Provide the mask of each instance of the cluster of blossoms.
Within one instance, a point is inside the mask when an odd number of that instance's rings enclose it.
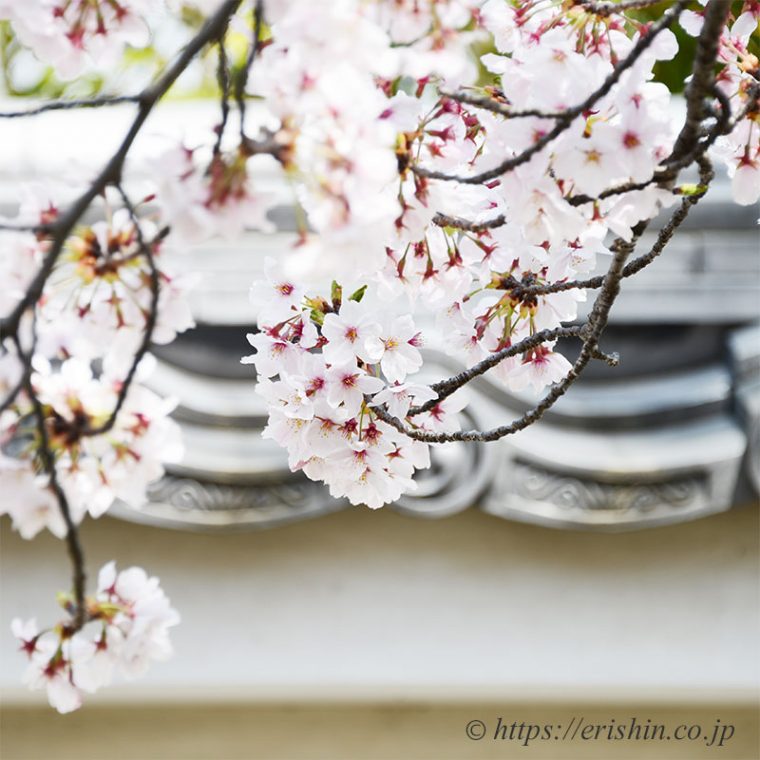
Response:
[[[146,486],[163,474],[163,464],[180,460],[182,449],[179,427],[168,416],[175,403],[161,398],[139,383],[132,385],[112,427],[107,432],[97,433],[116,405],[121,382],[105,372],[96,378],[89,364],[79,359],[68,359],[55,368],[44,358],[36,357],[31,382],[45,414],[47,441],[54,456],[57,476],[67,498],[73,520],[79,523],[86,513],[100,518],[117,498],[139,509],[146,500]],[[63,538],[66,530],[59,507],[49,488],[37,456],[39,432],[31,423],[33,410],[27,395],[21,395],[0,421],[0,437],[4,453],[0,461],[0,485],[9,498],[3,500],[0,512],[9,514],[16,528],[24,538],[31,538],[44,527]]]
[[[147,215],[137,221],[125,207],[113,209],[115,200],[107,199],[102,208],[104,220],[80,226],[68,237],[40,299],[36,327],[38,353],[53,359],[75,357],[86,359],[100,357],[112,365],[133,352],[143,333],[152,307],[152,274],[145,248],[151,253],[159,283],[159,296],[151,341],[160,344],[170,343],[177,334],[193,326],[194,322],[186,298],[187,292],[194,282],[194,276],[180,273],[176,256],[165,248],[166,228],[162,228]],[[21,299],[53,243],[52,232],[3,232],[3,255],[0,259],[0,273],[8,284],[0,297],[2,313],[9,313]],[[55,224],[59,217],[59,205],[45,188],[38,185],[23,185],[19,188],[20,206],[14,224],[26,226]],[[151,195],[144,200],[146,204],[154,200]]]
[[[228,152],[217,151],[209,158],[197,154],[202,152],[182,146],[172,147],[159,157],[156,163],[158,170],[158,200],[165,218],[171,220],[173,237],[181,242],[196,242],[219,235],[229,238],[237,237],[246,229],[255,228],[269,232],[274,228],[266,215],[278,202],[277,194],[254,188],[252,177],[259,166],[266,165],[272,159],[265,155],[253,157],[243,144]]]
[[[380,317],[379,304],[372,304],[361,289],[344,299],[342,288],[334,282],[329,300],[319,296],[310,296],[293,282],[274,276],[271,264],[268,280],[253,287],[252,298],[261,308],[259,318],[260,331],[247,337],[257,352],[241,361],[255,365],[259,379],[257,390],[270,405],[270,418],[264,434],[288,449],[290,467],[329,485],[332,496],[348,498],[351,503],[377,508],[414,489],[413,473],[430,465],[428,445],[408,438],[378,418],[373,406],[386,403],[392,414],[404,419],[412,406],[432,400],[435,396],[431,389],[409,378],[422,367],[421,336],[410,315]],[[416,429],[444,433],[458,428],[456,414],[463,407],[458,397],[452,397],[413,419]]]
[[[96,596],[86,599],[86,620],[84,626],[77,629],[73,618],[74,603],[69,595],[60,595],[59,600],[68,617],[50,629],[39,630],[36,621],[15,619],[12,623],[12,631],[30,661],[24,679],[31,689],[46,689],[49,703],[61,713],[71,712],[81,706],[84,693],[93,693],[111,682],[117,672],[128,678],[143,676],[151,660],[164,660],[172,654],[168,629],[179,622],[179,616],[160,587],[158,578],[148,577],[142,568],[132,567],[118,573],[112,561],[99,571]]]
[[[676,130],[668,87],[652,80],[654,64],[673,57],[679,48],[671,30],[661,31],[620,77],[544,144],[563,113],[593,97],[650,28],[621,14],[597,14],[581,5],[489,0],[484,3],[414,3],[439,19],[456,19],[445,32],[428,17],[395,47],[389,45],[412,9],[404,3],[330,3],[315,21],[296,3],[272,18],[272,42],[263,52],[253,87],[282,124],[278,136],[288,147],[284,169],[297,185],[297,198],[315,235],[304,235],[290,272],[322,279],[326,273],[362,286],[362,303],[347,302],[338,310],[324,299],[307,297],[295,284],[269,280],[269,288],[282,288],[283,312],[271,312],[271,300],[255,299],[261,332],[248,338],[258,351],[251,359],[260,375],[259,391],[269,402],[270,424],[265,433],[289,449],[291,466],[329,484],[332,493],[374,505],[395,498],[402,480],[379,458],[363,472],[384,474],[385,495],[375,482],[343,479],[344,458],[365,459],[368,438],[378,437],[392,451],[399,433],[373,417],[372,405],[389,401],[416,364],[397,374],[381,350],[386,340],[415,352],[418,339],[412,320],[419,307],[436,312],[450,352],[471,365],[542,330],[575,320],[584,291],[541,292],[553,284],[576,279],[592,270],[611,233],[630,240],[633,226],[676,202],[678,195],[655,184],[655,174],[673,150]],[[549,342],[498,363],[490,373],[513,391],[539,390],[565,377],[571,365]],[[722,81],[734,83],[729,95],[740,109],[758,65],[747,52],[747,34],[757,27],[757,5],[747,2],[745,12],[724,35]],[[760,192],[756,169],[757,110],[748,112],[725,144],[733,152],[734,196],[739,203],[752,203]],[[481,59],[494,78],[488,87],[471,86],[477,78],[462,50],[480,33],[490,33],[496,50]],[[530,158],[488,181],[467,181],[527,152]],[[427,430],[425,414],[405,419],[408,406],[386,404],[389,412],[415,429]],[[350,352],[344,338],[361,328]],[[408,396],[421,404],[428,388]],[[466,98],[445,94],[465,87]],[[454,217],[471,220],[463,230]]]
[[[111,425],[130,361],[144,333],[153,305],[152,272],[142,246],[150,246],[159,288],[152,340],[163,344],[194,324],[185,297],[187,277],[169,275],[171,262],[164,262],[161,234],[150,220],[133,221],[127,209],[106,210],[107,220],[78,228],[67,240],[40,299],[34,323],[22,325],[34,340],[31,385],[44,411],[48,443],[55,460],[56,473],[69,502],[73,520],[78,523],[86,513],[98,518],[117,498],[138,507],[144,503],[147,484],[163,475],[162,463],[176,461],[182,454],[177,424],[168,417],[175,403],[159,397],[140,383],[150,371],[150,361],[142,362]],[[45,526],[61,537],[66,529],[39,459],[40,432],[35,425],[32,400],[22,391],[0,416],[0,484],[13,498],[3,500],[0,511],[9,513],[17,530],[28,539]],[[6,313],[16,305],[53,242],[49,234],[12,232],[4,240],[2,267],[13,286],[4,291],[3,308]],[[23,223],[52,224],[58,217],[58,208],[35,187],[26,188],[18,219]],[[18,379],[18,359],[15,347],[6,340],[2,386],[8,391]],[[96,360],[100,371],[92,372]]]
[[[302,272],[308,261],[316,268],[330,272],[338,259],[354,274],[374,271],[383,265],[385,243],[393,237],[399,210],[399,180],[397,142],[403,131],[416,129],[422,109],[431,104],[407,93],[401,85],[420,95],[427,90],[427,83],[444,78],[453,86],[476,77],[477,67],[467,51],[475,33],[471,31],[478,3],[464,0],[374,2],[297,0],[266,11],[272,37],[260,53],[255,76],[250,79],[250,94],[261,96],[268,113],[278,126],[272,130],[279,147],[277,154],[288,178],[296,185],[296,201],[305,211],[311,235],[304,228],[298,267]]]
[[[117,62],[125,45],[143,47],[149,43],[149,28],[144,17],[151,9],[151,0],[23,0],[0,0],[0,17],[10,20],[17,38],[32,50],[39,59],[52,65],[62,79],[73,79],[93,62],[103,66]]]

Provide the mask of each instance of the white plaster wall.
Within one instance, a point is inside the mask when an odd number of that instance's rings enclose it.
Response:
[[[122,567],[135,562],[158,575],[184,620],[174,635],[176,655],[170,662],[155,665],[146,679],[103,691],[94,702],[166,700],[206,703],[222,700],[298,701],[497,700],[640,699],[677,702],[728,700],[748,703],[756,696],[760,639],[757,508],[748,507],[693,523],[621,535],[566,532],[506,522],[474,510],[439,522],[406,518],[387,511],[354,510],[267,532],[218,535],[184,533],[135,525],[106,518],[86,523],[83,532],[91,572],[113,557]],[[18,686],[24,664],[7,629],[12,616],[38,616],[41,623],[55,618],[54,592],[69,585],[64,545],[46,534],[28,544],[12,534],[3,518],[0,639],[0,683],[6,704],[42,700]]]

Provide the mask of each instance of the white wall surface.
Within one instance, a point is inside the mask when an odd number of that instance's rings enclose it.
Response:
[[[91,573],[112,557],[121,567],[139,563],[158,576],[184,620],[175,631],[176,656],[169,662],[155,665],[146,679],[104,690],[92,702],[167,700],[208,704],[218,700],[275,701],[521,700],[638,699],[680,703],[726,700],[747,704],[756,697],[760,640],[757,508],[748,507],[693,523],[621,535],[573,533],[506,522],[474,510],[436,522],[406,518],[387,510],[356,509],[268,532],[211,535],[175,532],[106,519],[86,522],[83,533]],[[0,683],[6,704],[45,700],[18,685],[24,662],[8,630],[12,616],[37,616],[41,624],[56,619],[55,591],[69,587],[64,544],[45,534],[29,544],[11,532],[4,517],[2,540],[2,596],[0,606]]]

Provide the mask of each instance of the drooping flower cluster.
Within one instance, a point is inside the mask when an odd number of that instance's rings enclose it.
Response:
[[[106,205],[106,220],[80,227],[67,239],[39,300],[33,325],[27,320],[22,324],[28,343],[35,336],[30,381],[45,416],[45,434],[54,460],[56,475],[66,495],[74,522],[79,522],[86,513],[98,518],[118,498],[138,508],[144,503],[147,485],[163,475],[163,463],[175,461],[182,455],[178,427],[168,416],[176,403],[162,399],[141,384],[150,372],[149,356],[143,360],[112,424],[110,419],[119,402],[122,386],[154,307],[154,275],[158,289],[152,341],[163,344],[194,324],[184,295],[189,277],[171,275],[172,264],[163,253],[162,233],[150,219],[140,219],[139,228],[126,209],[111,210]],[[0,512],[9,514],[21,535],[29,539],[45,526],[60,537],[65,534],[65,526],[39,452],[42,442],[31,397],[23,390],[0,416],[0,488],[14,497],[1,500]],[[3,307],[6,314],[14,308],[54,242],[50,233],[10,232],[2,235],[3,255],[0,260],[12,286],[4,290]],[[58,208],[39,187],[24,188],[18,220],[23,224],[52,223],[58,218]],[[16,347],[8,339],[4,347],[2,389],[8,394],[21,377]],[[144,249],[149,246],[155,268],[153,273]]]
[[[252,157],[241,144],[237,149],[228,153],[220,151],[204,162],[200,160],[195,151],[183,146],[171,148],[157,159],[158,199],[165,218],[171,221],[173,236],[182,242],[195,242],[220,235],[230,239],[238,236],[246,229],[272,230],[273,226],[266,215],[277,202],[276,194],[255,187],[252,177],[259,165],[270,160],[267,156]]]
[[[32,386],[43,407],[49,447],[54,456],[57,477],[66,495],[74,522],[79,522],[86,513],[99,518],[117,498],[138,508],[145,502],[147,485],[163,475],[163,463],[179,461],[182,450],[178,426],[168,416],[174,405],[138,383],[132,385],[112,427],[107,432],[97,433],[98,429],[109,417],[116,405],[121,382],[106,372],[96,377],[87,362],[72,358],[55,367],[39,356],[31,378]],[[0,486],[14,494],[14,498],[3,499],[0,511],[10,514],[14,527],[26,538],[31,538],[44,526],[60,537],[66,533],[59,508],[48,487],[48,481],[38,456],[39,432],[33,422],[31,403],[22,394],[1,419],[0,439],[5,453],[0,470]]]
[[[136,223],[126,208],[113,209],[110,200],[103,207],[104,220],[80,226],[67,238],[40,300],[36,327],[39,353],[50,358],[104,358],[114,366],[131,354],[142,336],[152,305],[152,272],[145,249],[150,251],[156,270],[159,294],[156,323],[152,335],[152,342],[164,345],[195,324],[185,297],[195,278],[178,272],[178,260],[171,250],[165,251],[166,232],[147,215]],[[52,233],[2,232],[3,254],[0,265],[10,284],[4,291],[1,304],[4,312],[10,311],[21,298],[52,244]],[[60,214],[58,205],[40,185],[25,185],[20,188],[21,205],[15,222],[22,225],[54,223]]]
[[[171,606],[156,577],[149,577],[142,568],[132,567],[117,573],[114,562],[110,562],[100,570],[96,595],[86,599],[86,621],[84,627],[75,631],[73,615],[73,599],[68,595],[60,595],[59,600],[68,615],[53,628],[39,630],[35,619],[24,621],[16,618],[12,623],[12,631],[30,661],[23,680],[32,689],[46,689],[49,703],[61,713],[70,712],[80,707],[85,693],[93,693],[111,682],[117,672],[128,678],[139,677],[147,671],[151,661],[167,659],[172,653],[168,630],[179,622],[179,615]]]
[[[422,367],[422,338],[410,315],[382,314],[378,304],[371,305],[361,289],[345,299],[341,287],[334,283],[329,303],[324,297],[306,295],[305,291],[286,279],[276,277],[270,265],[270,278],[255,287],[251,297],[262,306],[259,317],[260,331],[247,337],[257,352],[241,361],[255,365],[259,378],[256,390],[270,405],[270,419],[263,434],[287,448],[291,469],[303,471],[310,479],[326,481],[333,496],[348,498],[351,503],[377,508],[414,489],[413,472],[430,466],[429,445],[410,439],[378,418],[373,406],[385,403],[393,414],[405,419],[411,407],[434,399],[432,390],[410,378]],[[411,424],[422,431],[440,432],[458,429],[456,414],[462,407],[459,397],[453,397],[414,417]]]

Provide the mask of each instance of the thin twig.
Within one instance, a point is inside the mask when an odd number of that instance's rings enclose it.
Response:
[[[218,154],[221,150],[222,141],[229,116],[230,108],[229,102],[230,94],[230,79],[228,58],[225,45],[224,39],[227,29],[226,25],[224,30],[220,35],[217,46],[218,50],[218,55],[217,78],[220,89],[220,99],[221,121],[217,128],[217,135],[213,151],[214,154]]]
[[[86,621],[85,589],[86,585],[86,576],[84,555],[76,523],[73,518],[67,497],[60,483],[47,429],[45,411],[31,381],[31,374],[27,372],[24,376],[24,387],[32,405],[39,442],[37,450],[42,468],[48,476],[49,486],[57,501],[66,529],[65,539],[72,568],[72,579],[75,608],[73,614],[73,628],[78,631]],[[18,337],[13,337],[20,355],[24,355]],[[31,363],[31,353],[27,362]],[[36,327],[34,331],[36,340]]]
[[[590,0],[581,0],[576,3],[583,7],[586,12],[602,17],[607,17],[614,13],[623,13],[627,11],[645,9],[660,4],[663,0],[622,0],[619,2],[594,2]]]
[[[583,194],[570,195],[564,199],[572,206],[578,206],[596,202],[625,193],[639,191],[645,189],[653,184],[670,181],[672,175],[664,176],[656,171],[651,178],[645,181],[637,182],[629,182],[605,189],[596,196],[590,196]]]
[[[524,339],[513,345],[491,354],[480,362],[450,378],[436,383],[429,387],[438,394],[436,398],[410,410],[409,417],[429,411],[466,384],[485,373],[508,358],[517,356],[548,341],[569,337],[582,337],[584,328],[580,326],[564,326],[541,331]]]
[[[240,134],[242,142],[246,140],[245,127],[245,115],[246,111],[245,96],[245,91],[252,67],[260,47],[261,28],[263,20],[264,6],[263,0],[256,0],[254,5],[253,18],[253,34],[250,47],[244,67],[239,73],[235,86],[235,98],[238,108],[240,120]]]
[[[676,140],[671,154],[665,163],[671,165],[694,152],[700,136],[700,129],[705,113],[705,97],[712,91],[714,80],[714,69],[718,51],[719,39],[730,11],[731,0],[710,0],[706,8],[702,28],[698,37],[691,78],[685,92],[687,111],[683,126]]]
[[[13,335],[12,341],[15,347],[21,369],[21,374],[18,380],[8,392],[0,405],[0,414],[9,408],[14,402],[18,395],[25,386],[32,370],[31,363],[31,358],[36,347],[36,330],[33,335],[33,342],[29,352],[25,354],[21,348],[20,344],[20,340],[17,335]],[[9,351],[6,347],[0,346],[0,350]]]
[[[160,276],[156,265],[151,243],[147,242],[144,238],[134,206],[121,185],[117,185],[117,189],[133,223],[140,253],[145,259],[148,266],[151,297],[149,309],[145,317],[145,323],[141,343],[135,352],[129,369],[124,379],[121,383],[115,404],[108,418],[101,424],[95,427],[83,429],[81,436],[93,436],[106,433],[112,429],[127,397],[140,363],[149,350],[157,321],[160,292]]]
[[[472,94],[465,92],[448,92],[442,91],[441,95],[454,101],[479,108],[511,118],[529,118],[560,119],[565,116],[565,111],[553,112],[545,112],[538,109],[516,109],[509,104],[501,102],[489,96]]]
[[[119,105],[127,103],[139,103],[142,95],[131,95],[112,96],[108,95],[84,99],[60,100],[48,102],[26,109],[17,111],[0,111],[0,118],[12,119],[29,117],[52,111],[98,108]]]

